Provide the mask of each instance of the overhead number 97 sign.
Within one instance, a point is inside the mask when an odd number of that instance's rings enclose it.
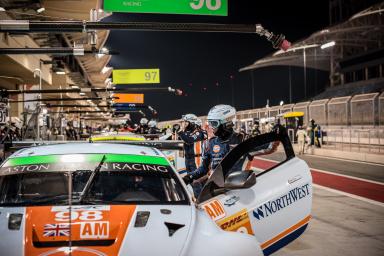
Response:
[[[143,13],[177,14],[200,15],[205,15],[228,16],[228,0],[104,0],[104,10],[111,12],[120,12]]]
[[[156,84],[160,83],[160,69],[126,69],[122,70],[120,69],[112,70],[113,84],[119,85],[117,84]]]

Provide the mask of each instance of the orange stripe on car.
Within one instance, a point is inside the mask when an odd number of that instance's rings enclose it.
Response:
[[[309,216],[308,216],[296,224],[287,229],[273,238],[261,244],[261,248],[264,249],[268,247],[281,239],[292,232],[308,223],[311,218],[310,214]]]

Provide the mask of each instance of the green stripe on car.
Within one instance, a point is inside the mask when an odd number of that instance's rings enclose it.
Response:
[[[130,163],[154,164],[161,165],[169,165],[167,160],[163,157],[159,157],[139,155],[116,154],[68,154],[64,155],[50,155],[34,156],[20,157],[10,158],[2,167],[16,166],[21,165],[42,164],[53,163],[57,163],[94,162],[100,162],[103,156],[103,155],[107,156],[104,162]]]

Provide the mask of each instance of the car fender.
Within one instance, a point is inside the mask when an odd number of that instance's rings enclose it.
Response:
[[[214,255],[227,256],[231,256],[235,255],[239,256],[258,255],[263,255],[260,244],[255,237],[244,233],[234,232],[228,232],[221,229],[215,224],[203,210],[196,210],[195,219],[195,225],[192,225],[191,236],[183,251],[182,255],[189,256]]]

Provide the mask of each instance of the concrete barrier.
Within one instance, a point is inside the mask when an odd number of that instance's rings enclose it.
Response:
[[[361,152],[356,152],[344,151],[328,149],[311,147],[306,151],[307,156],[308,155],[312,155],[328,157],[358,161],[367,162],[371,163],[384,164],[384,155],[382,154],[376,154]],[[296,155],[299,150],[298,151],[298,146],[297,144],[293,145]]]

